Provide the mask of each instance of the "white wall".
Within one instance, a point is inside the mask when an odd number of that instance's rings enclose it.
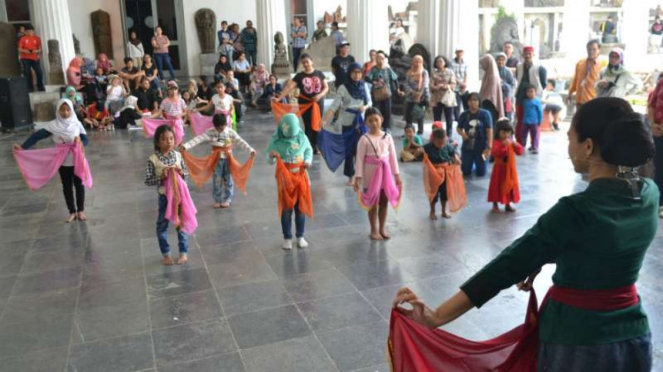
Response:
[[[72,31],[80,41],[81,48],[81,52],[85,57],[96,58],[95,53],[90,14],[95,11],[100,9],[110,13],[112,39],[113,43],[114,61],[115,66],[121,65],[122,60],[125,55],[125,51],[120,11],[120,0],[68,0],[69,9],[72,26]]]
[[[217,21],[217,30],[220,29],[220,25],[221,21],[225,20],[229,23],[239,23],[240,29],[244,28],[247,20],[252,20],[256,28],[261,27],[255,22],[257,15],[256,4],[255,0],[226,1],[192,0],[185,0],[183,12],[187,42],[187,50],[189,74],[194,76],[200,74],[200,63],[199,56],[201,52],[200,44],[198,38],[195,23],[195,13],[202,8],[207,8],[211,9],[215,12]]]

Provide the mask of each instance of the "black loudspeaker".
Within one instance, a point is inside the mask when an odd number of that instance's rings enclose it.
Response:
[[[13,77],[9,78],[0,78],[0,119],[1,129],[5,131],[28,129],[33,125],[27,81],[25,77]]]

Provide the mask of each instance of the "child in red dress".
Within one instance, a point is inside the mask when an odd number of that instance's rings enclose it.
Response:
[[[498,203],[505,204],[505,212],[513,212],[517,211],[511,205],[511,203],[519,203],[520,197],[515,156],[523,153],[523,147],[511,138],[513,134],[513,129],[508,119],[501,119],[497,123],[491,154],[495,160],[492,173],[488,195],[488,201],[493,203],[492,212],[497,213],[500,211]]]

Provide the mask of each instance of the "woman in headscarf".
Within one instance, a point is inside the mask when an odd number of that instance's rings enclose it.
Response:
[[[620,48],[613,48],[609,55],[609,63],[601,72],[601,78],[596,85],[597,97],[612,97],[623,98],[642,89],[643,85],[642,80],[624,68],[624,51]]]
[[[348,73],[350,78],[338,88],[336,96],[323,121],[328,123],[334,113],[339,112],[336,124],[340,125],[342,132],[341,136],[332,134],[323,128],[320,143],[323,156],[332,171],[336,170],[344,158],[344,175],[349,178],[348,187],[353,185],[353,177],[355,173],[354,160],[356,154],[358,139],[367,131],[364,122],[364,113],[372,104],[368,84],[364,82],[362,66],[356,62],[349,66]],[[339,141],[333,141],[334,137]],[[335,143],[342,146],[334,146]]]
[[[115,118],[113,122],[116,127],[120,129],[126,129],[131,126],[136,126],[136,120],[140,120],[142,117],[141,112],[137,108],[138,99],[134,96],[128,96],[124,101],[124,105],[119,112],[117,118]]]
[[[249,105],[252,107],[257,107],[257,100],[263,96],[265,92],[265,88],[269,81],[270,74],[266,69],[264,64],[260,63],[262,64],[258,64],[252,74],[250,87],[251,101]]]
[[[406,126],[412,127],[415,120],[418,124],[417,134],[422,135],[424,127],[423,128],[426,107],[428,106],[429,94],[429,73],[425,70],[423,56],[417,55],[412,58],[411,65],[411,69],[406,73],[406,77],[404,85],[406,97],[405,116]]]
[[[225,81],[228,75],[228,71],[232,71],[232,66],[228,59],[228,58],[225,54],[221,54],[218,61],[215,66],[214,71],[214,77],[215,81]]]
[[[452,137],[454,116],[455,107],[459,104],[456,99],[455,88],[456,80],[454,71],[450,68],[447,58],[441,55],[436,57],[433,64],[434,68],[430,84],[431,98],[431,106],[433,107],[434,121],[438,122],[442,120],[442,114],[444,114],[446,125],[446,131],[449,141]]]
[[[394,71],[387,65],[387,56],[385,52],[380,50],[376,56],[376,64],[364,79],[371,85],[372,99],[374,106],[379,109],[383,116],[383,130],[389,132],[391,128],[391,117],[392,95],[396,94],[402,97],[403,93],[399,88],[398,77]]]
[[[104,75],[112,74],[117,73],[113,67],[112,62],[110,61],[105,53],[100,53],[98,56],[96,63],[96,68],[101,68],[103,71]]]
[[[292,216],[294,210],[297,242],[300,249],[308,246],[308,242],[304,239],[305,227],[305,216],[313,217],[313,206],[310,187],[310,183],[306,169],[311,166],[313,155],[313,150],[307,136],[301,130],[299,119],[295,114],[289,113],[282,117],[271,139],[266,152],[270,163],[276,163],[276,178],[278,193],[278,208],[284,239],[282,246],[284,250],[292,250]]]
[[[515,108],[515,96],[514,98],[516,83],[517,83],[510,68],[506,67],[507,57],[505,53],[498,53],[495,58],[501,82],[504,104],[505,114],[508,119],[513,120],[513,115]]]
[[[82,57],[77,56],[72,59],[68,67],[66,72],[67,76],[67,84],[74,87],[77,91],[83,88],[82,81],[81,67],[83,63]]]
[[[484,71],[484,75],[480,91],[481,103],[481,108],[488,110],[491,114],[494,124],[500,118],[505,117],[504,108],[504,101],[503,97],[500,77],[496,62],[492,55],[486,54],[479,61],[481,69]]]
[[[127,56],[131,58],[134,62],[134,66],[140,69],[143,58],[145,54],[143,45],[141,41],[138,37],[136,31],[130,31],[130,38],[127,44]]]
[[[70,100],[72,102],[74,111],[79,121],[83,122],[85,115],[85,109],[82,94],[77,92],[76,88],[73,86],[69,86],[65,89],[65,93],[62,96],[62,98]]]

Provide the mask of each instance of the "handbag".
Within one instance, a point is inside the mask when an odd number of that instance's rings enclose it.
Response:
[[[413,122],[423,120],[425,115],[425,107],[418,103],[413,103],[413,106],[411,110],[411,119]]]
[[[377,85],[373,84],[374,88],[372,91],[373,95],[373,100],[376,101],[383,101],[388,100],[391,96],[391,92],[389,88],[390,86],[389,81],[385,81],[381,78],[382,82],[382,86],[374,87]],[[388,76],[389,74],[390,76],[391,69],[387,69]]]
[[[597,98],[612,97],[616,97],[616,85],[621,75],[618,75],[615,80],[614,82],[608,82],[608,86],[606,87],[597,87]]]
[[[241,34],[234,39],[233,45],[235,52],[239,53],[244,51],[244,47],[241,41]]]

